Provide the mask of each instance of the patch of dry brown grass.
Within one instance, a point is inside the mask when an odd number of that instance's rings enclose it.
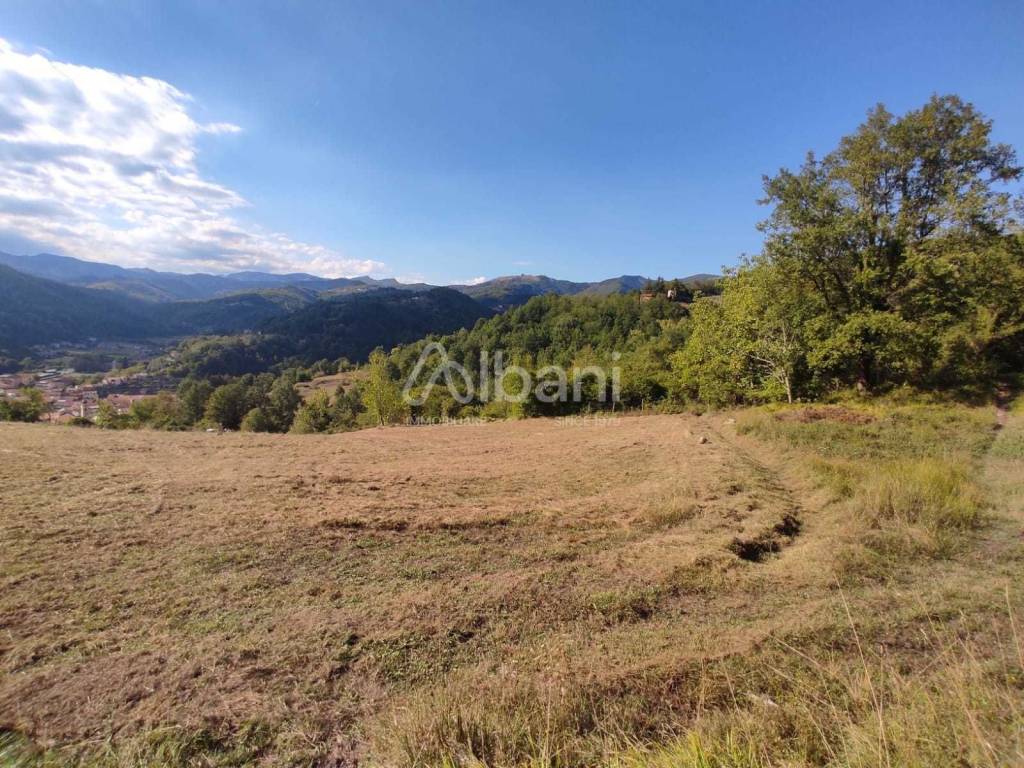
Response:
[[[0,725],[14,732],[0,747],[4,759],[49,766],[432,765],[467,766],[812,766],[927,765],[942,749],[978,766],[1014,764],[1022,688],[1011,616],[1019,616],[1024,556],[1017,458],[985,456],[982,414],[901,408],[872,410],[872,420],[779,420],[766,413],[739,414],[740,435],[724,417],[685,415],[622,418],[597,430],[538,420],[474,426],[381,429],[331,436],[116,433],[1,424]],[[957,533],[959,541],[937,562],[925,551],[887,550],[872,535],[933,528]],[[837,590],[845,553],[865,571]],[[737,543],[763,543],[757,558],[738,557]],[[882,459],[896,459],[891,477],[878,470]]]
[[[358,743],[358,727],[385,702],[482,660],[498,660],[535,639],[583,630],[595,640],[622,627],[682,625],[686,601],[701,597],[663,586],[675,571],[707,553],[727,554],[731,538],[761,531],[781,514],[768,489],[727,446],[687,439],[693,416],[618,419],[616,425],[594,429],[538,420],[481,426],[380,429],[334,436],[108,432],[4,424],[0,534],[4,550],[0,603],[0,707],[6,725],[45,743],[91,752],[97,731],[124,743],[159,727],[199,734],[212,720],[230,731],[248,722],[263,722],[276,737],[264,750],[275,759],[322,759],[322,744]],[[276,734],[300,729],[307,747],[281,746]],[[660,595],[648,608],[635,595]]]

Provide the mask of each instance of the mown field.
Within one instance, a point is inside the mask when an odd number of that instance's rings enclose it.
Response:
[[[962,405],[816,406],[562,422],[542,419],[482,425],[390,428],[327,436],[130,432],[0,424],[0,764],[54,766],[434,765],[545,766],[1018,766],[1024,758],[1024,414]]]

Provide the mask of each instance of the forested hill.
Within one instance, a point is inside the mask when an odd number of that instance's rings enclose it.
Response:
[[[426,333],[448,333],[460,328],[472,327],[480,318],[488,316],[492,313],[474,300],[452,289],[442,288],[414,292],[389,288],[314,303],[298,311],[265,324],[264,332],[285,339],[291,354],[309,361],[347,357],[353,360],[364,359],[378,346],[390,347],[422,337]]]
[[[92,338],[107,340],[135,339],[207,333],[229,333],[258,328],[267,321],[303,307],[317,300],[317,294],[297,288],[277,288],[201,301],[153,303],[105,290],[73,286],[25,274],[0,264],[0,348],[10,353],[33,345],[55,342],[77,342]]]
[[[257,373],[291,365],[310,365],[321,360],[335,361],[343,357],[353,362],[363,362],[378,346],[387,349],[433,334],[446,334],[461,328],[469,328],[492,313],[480,304],[456,291],[444,287],[425,291],[383,289],[320,300],[292,313],[263,324],[259,334],[194,339],[183,342],[172,356],[153,362],[153,368],[175,374],[202,377]]]
[[[258,332],[258,361],[243,363],[261,369],[286,358],[309,359],[348,357],[353,360],[363,359],[377,346],[389,347],[435,333],[445,333],[467,326],[492,313],[480,304],[455,290],[441,288],[421,291],[366,287],[362,292],[326,295],[292,285],[198,301],[148,302],[105,290],[71,286],[21,273],[0,264],[0,356],[9,364],[28,355],[29,346],[58,342],[82,342],[90,339],[113,340]]]
[[[129,339],[160,335],[161,323],[147,312],[148,306],[142,302],[96,290],[70,286],[24,274],[0,264],[0,353],[12,354],[28,346],[57,340],[78,341],[91,337]]]
[[[448,358],[462,364],[478,385],[481,352],[487,351],[492,362],[496,351],[502,351],[505,364],[515,364],[537,375],[545,366],[556,365],[568,370],[594,365],[621,368],[622,402],[631,405],[648,403],[667,397],[671,388],[670,356],[685,344],[688,332],[687,309],[685,304],[669,301],[663,296],[644,302],[638,301],[636,295],[549,295],[535,297],[524,305],[439,339]],[[402,381],[410,376],[429,339],[423,339],[392,351],[390,361]],[[531,399],[517,412],[521,414],[553,414],[600,404],[593,402],[542,406]],[[439,412],[424,411],[425,415],[453,414],[459,409],[450,399],[432,404]],[[498,404],[487,415],[507,415]],[[447,397],[441,388],[435,388],[442,400]]]
[[[555,279],[542,275],[520,275],[500,277],[474,285],[451,286],[496,311],[502,311],[524,304],[535,296],[550,295],[582,295],[601,296],[630,293],[644,289],[652,281],[646,277],[638,275],[623,275],[595,282],[577,282]],[[686,287],[707,289],[719,280],[719,275],[699,274],[675,280]]]

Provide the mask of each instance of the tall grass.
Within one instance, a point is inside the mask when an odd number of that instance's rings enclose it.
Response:
[[[983,490],[971,477],[964,464],[942,459],[927,458],[898,461],[878,466],[867,466],[853,462],[816,460],[811,462],[812,473],[817,483],[829,491],[850,519],[850,534],[859,547],[866,547],[894,566],[912,556],[948,557],[959,550],[969,532],[982,524],[987,504]],[[865,576],[879,570],[847,548],[837,560],[838,570],[846,576],[860,570]]]
[[[739,431],[795,449],[796,458],[805,460],[812,477],[849,516],[854,540],[890,564],[917,555],[949,557],[956,550],[967,532],[980,526],[986,504],[983,490],[972,477],[981,458],[993,445],[994,434],[991,410],[955,406],[917,406],[816,409],[759,409],[742,414]],[[842,570],[878,570],[862,557],[848,558],[848,551],[838,559]]]
[[[808,659],[809,666],[799,671],[779,670],[793,683],[789,698],[763,704],[759,712],[750,708],[717,712],[679,738],[658,747],[634,746],[614,758],[611,763],[622,768],[763,768],[770,766],[825,766],[833,768],[941,768],[948,766],[999,768],[1024,765],[1024,692],[1020,689],[1024,667],[1019,639],[998,648],[981,648],[951,636],[931,635],[934,664],[925,672],[906,672],[897,659],[860,648],[860,665],[848,666]],[[790,736],[800,732],[818,733],[818,743],[802,746]]]
[[[846,407],[823,418],[815,418],[814,409],[795,407],[768,407],[744,411],[738,417],[737,429],[741,433],[811,452],[820,457],[859,460],[879,460],[921,457],[983,456],[993,441],[991,410],[956,406],[917,405],[894,407],[868,406]]]
[[[895,462],[884,466],[863,481],[856,495],[858,511],[872,522],[891,521],[912,525],[921,525],[934,530],[967,530],[978,526],[984,502],[980,488],[968,478],[967,469],[961,464],[939,459],[920,459]]]
[[[664,684],[649,680],[615,690],[596,690],[576,679],[544,679],[518,675],[493,687],[452,679],[442,693],[435,689],[392,710],[375,733],[372,764],[466,768],[570,768],[599,765],[621,768],[756,768],[810,766],[825,768],[937,768],[948,766],[999,768],[1024,765],[1024,650],[1011,612],[1000,635],[962,639],[951,630],[927,625],[919,630],[926,649],[913,663],[863,639],[848,614],[847,653],[810,652],[781,641],[759,653],[709,666],[666,707]]]

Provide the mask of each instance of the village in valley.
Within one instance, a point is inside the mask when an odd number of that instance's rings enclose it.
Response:
[[[173,389],[177,382],[165,376],[155,376],[144,372],[119,375],[115,372],[100,377],[78,373],[71,369],[48,368],[37,372],[6,374],[0,374],[0,398],[15,399],[22,397],[24,388],[33,388],[41,392],[47,408],[41,420],[53,423],[71,423],[78,419],[94,420],[100,409],[100,403],[105,401],[111,405],[116,413],[123,414],[128,412],[135,401],[154,395],[163,390]]]
[[[79,344],[59,343],[34,347],[33,352],[39,361],[38,365],[26,366],[19,372],[0,373],[0,401],[22,399],[26,389],[38,390],[46,406],[41,420],[52,423],[73,423],[77,420],[95,421],[101,402],[107,402],[117,414],[127,414],[134,402],[167,390],[174,390],[179,382],[175,377],[150,373],[139,364],[162,347],[146,342],[104,342],[91,339],[89,348]]]

